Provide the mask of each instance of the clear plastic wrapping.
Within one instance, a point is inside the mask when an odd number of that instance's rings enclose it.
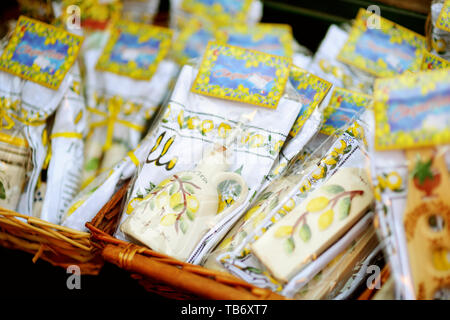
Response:
[[[154,137],[152,149],[143,166],[139,171],[122,217],[121,227],[115,235],[120,238],[128,239],[124,232],[133,239],[179,259],[199,264],[239,216],[259,189],[265,175],[267,175],[297,116],[301,106],[297,94],[289,83],[275,110],[244,103],[211,97],[191,92],[192,84],[197,77],[198,67],[184,65],[162,118],[155,126]],[[204,175],[204,182],[198,179]],[[219,175],[225,177],[217,181]]]
[[[206,262],[206,267],[228,271],[255,285],[263,287],[292,296],[307,282],[299,283],[295,279],[305,279],[304,271],[310,275],[310,279],[321,270],[371,223],[370,216],[364,217],[365,212],[371,208],[372,194],[367,172],[369,164],[364,139],[364,129],[368,130],[363,121],[359,120],[339,135],[329,137],[322,148],[319,148],[302,162],[296,164],[296,171],[287,170],[284,175],[275,180],[264,190],[246,213]],[[324,242],[328,243],[321,250],[312,252],[310,257],[300,264],[303,268],[291,271],[289,276],[283,281],[283,271],[277,271],[278,265],[284,267],[290,263],[282,263],[284,252],[288,257],[295,252],[296,245],[301,247],[310,243]],[[335,205],[340,202],[341,194],[345,198],[346,192],[351,196],[347,199],[352,203],[361,195],[365,195],[365,204],[354,204],[355,210],[352,222],[347,222],[336,238],[337,234],[332,232],[322,238],[317,235],[332,227],[334,219],[336,225],[342,225],[351,209],[343,204]],[[365,176],[364,191],[347,191],[340,184],[352,179],[351,174]],[[307,210],[313,211],[317,208],[321,213],[320,218],[298,220],[299,210],[304,209],[306,204]],[[339,211],[335,218],[325,209],[329,206]],[[340,200],[327,199],[325,193],[334,194]],[[294,227],[286,221],[295,219]],[[342,181],[331,183],[327,180]],[[298,221],[305,221],[300,226]],[[324,193],[320,190],[329,190]],[[312,224],[318,223],[318,227]]]

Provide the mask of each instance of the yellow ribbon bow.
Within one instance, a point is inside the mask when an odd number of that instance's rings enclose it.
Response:
[[[106,139],[103,148],[104,151],[108,150],[112,144],[115,124],[117,123],[135,130],[138,131],[143,131],[144,127],[122,119],[118,118],[121,110],[121,107],[124,103],[122,97],[112,97],[108,102],[108,113],[93,108],[87,107],[88,111],[101,116],[105,118],[101,121],[91,123],[91,128],[94,128],[102,126],[106,126],[107,128]]]

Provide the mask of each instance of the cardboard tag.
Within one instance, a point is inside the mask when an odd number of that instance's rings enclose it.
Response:
[[[320,132],[328,135],[332,135],[337,130],[350,123],[355,116],[363,112],[365,109],[370,107],[372,101],[372,97],[368,95],[336,87],[333,92],[328,105],[324,110],[324,122]]]
[[[289,134],[294,137],[300,130],[305,122],[316,108],[322,101],[331,87],[331,83],[312,74],[298,67],[294,66],[291,69],[289,79],[301,98],[302,108]]]
[[[433,70],[399,76],[387,79],[378,79],[375,84],[374,97],[374,109],[376,125],[375,132],[375,148],[379,150],[415,148],[419,147],[450,143],[450,75],[448,70]]]
[[[151,79],[159,64],[163,60],[170,48],[172,36],[172,30],[157,26],[142,24],[122,20],[117,22],[111,33],[110,37],[96,66],[98,70],[107,71],[140,80],[147,80]]]
[[[220,40],[230,45],[237,46],[281,56],[292,57],[293,52],[292,45],[293,38],[291,26],[284,24],[279,24],[261,23],[254,26],[240,25],[235,25],[231,27],[224,28],[220,30]]]
[[[193,18],[184,26],[173,45],[174,52],[180,64],[186,64],[189,59],[197,58],[202,55],[209,41],[214,40],[216,37],[217,32],[212,24],[203,19],[202,20]]]
[[[238,47],[210,42],[204,55],[203,60],[196,78],[192,86],[191,91],[197,93],[224,99],[238,101],[275,109],[283,93],[288,79],[291,60],[287,58],[268,54]]]
[[[445,31],[450,32],[450,2],[449,0],[445,1],[445,2],[443,6],[436,22],[436,27]]]
[[[190,13],[201,16],[214,18],[215,25],[228,25],[234,23],[246,22],[252,0],[217,0],[213,1],[209,0],[184,0],[182,3],[182,9]]]
[[[81,46],[83,38],[72,34],[64,30],[21,15],[18,20],[13,34],[0,59],[0,69],[23,78],[37,83],[49,88],[56,90],[75,61]]]
[[[424,54],[424,56],[421,69],[424,70],[444,69],[450,67],[450,62],[438,56],[432,54],[426,51]]]
[[[381,17],[375,16],[380,22],[378,26],[372,26],[369,21],[372,17],[372,13],[361,8],[346,43],[341,50],[337,58],[344,63],[354,66],[377,77],[388,77],[403,73],[408,70],[413,71],[420,70],[422,61],[424,48],[426,47],[426,42],[423,36]]]

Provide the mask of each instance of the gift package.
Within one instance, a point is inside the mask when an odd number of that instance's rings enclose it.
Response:
[[[171,0],[164,24],[159,17],[160,0],[53,1],[44,18],[33,14],[32,6],[23,1],[23,14],[10,24],[14,26],[0,43],[0,218],[17,212],[17,229],[27,224],[38,225],[44,234],[58,233],[54,241],[67,242],[133,272],[175,288],[203,292],[193,279],[205,276],[205,286],[240,286],[229,291],[215,287],[207,297],[244,298],[238,292],[283,299],[360,299],[369,295],[374,299],[448,299],[450,282],[450,203],[447,194],[450,183],[450,77],[447,45],[450,1],[431,2],[429,38],[362,8],[348,25],[330,25],[315,53],[303,46],[301,34],[295,34],[290,24],[264,22],[262,0],[229,1]],[[71,232],[77,237],[91,237],[87,243],[77,244],[66,235]],[[40,243],[36,260],[50,244]],[[58,259],[65,249],[49,251]],[[170,280],[171,272],[181,273]]]

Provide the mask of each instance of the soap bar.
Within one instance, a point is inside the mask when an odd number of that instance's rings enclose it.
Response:
[[[276,279],[286,282],[302,269],[306,264],[319,255],[348,230],[367,210],[373,202],[373,195],[366,171],[360,168],[341,168],[323,185],[314,191],[297,207],[274,225],[262,236],[251,245],[251,250],[268,269]]]

